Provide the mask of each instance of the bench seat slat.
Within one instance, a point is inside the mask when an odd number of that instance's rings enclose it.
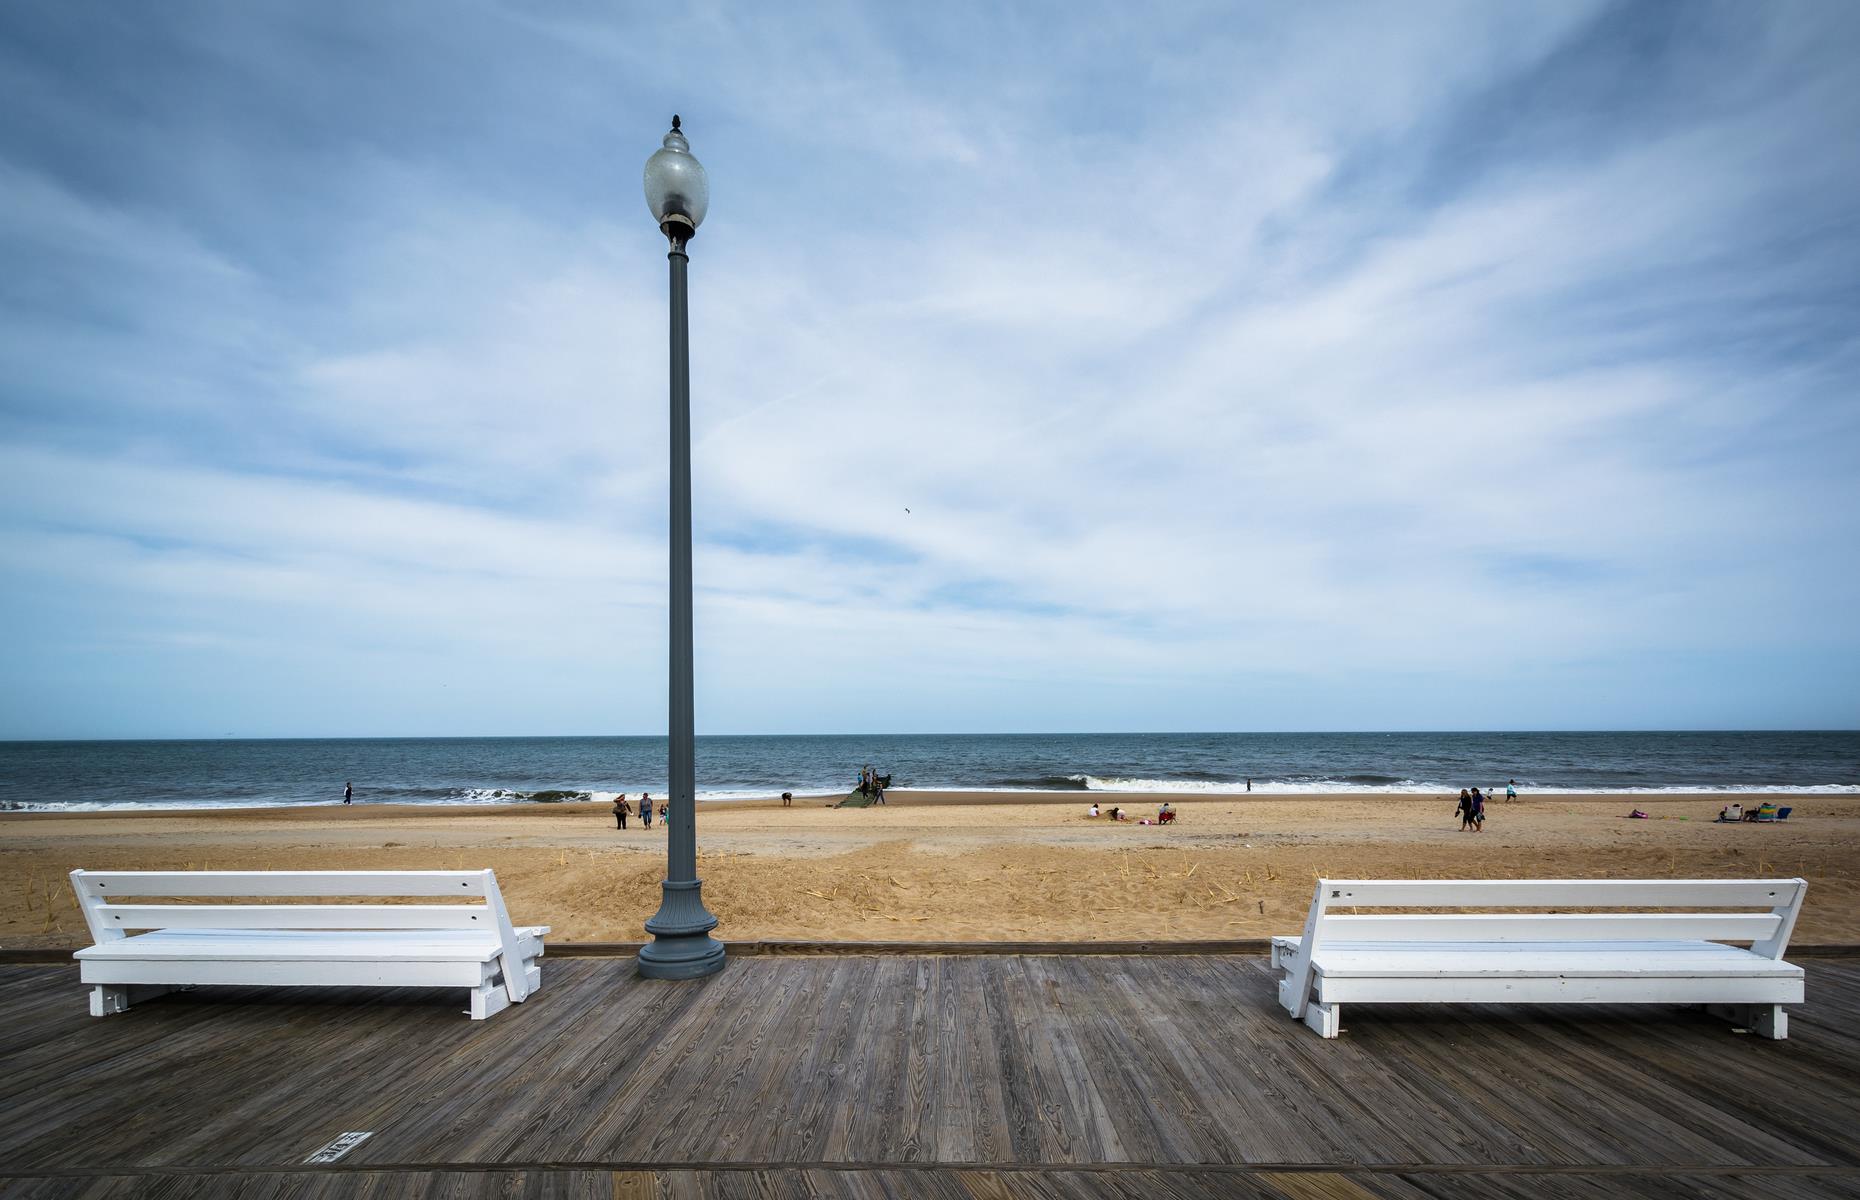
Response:
[[[77,950],[75,957],[82,961],[141,960],[209,960],[274,961],[345,960],[490,961],[502,951],[497,930],[362,930],[358,931],[197,929],[189,930],[158,930]],[[530,954],[541,953],[540,939],[548,927],[519,927],[516,931]]]
[[[1533,976],[1501,974],[1428,978],[1335,976],[1316,976],[1317,1002],[1338,1007],[1356,1003],[1380,1003],[1737,1004],[1799,1004],[1804,997],[1805,979],[1794,977],[1750,976]]]
[[[399,986],[472,989],[484,986],[497,972],[494,963],[454,959],[258,959],[119,959],[85,960],[80,974],[84,985],[122,986],[153,985],[162,988],[215,985],[318,987]]]
[[[1322,943],[1314,967],[1319,976],[1335,978],[1474,978],[1482,976],[1596,978],[1698,977],[1800,978],[1802,968],[1736,947],[1701,941],[1491,943],[1361,942],[1337,940]],[[1284,938],[1275,940],[1295,949],[1300,939]]]

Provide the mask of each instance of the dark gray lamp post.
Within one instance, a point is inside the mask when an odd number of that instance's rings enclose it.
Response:
[[[670,243],[670,408],[671,414],[669,744],[668,764],[669,802],[668,867],[659,910],[645,923],[654,940],[640,951],[637,968],[642,976],[659,979],[690,979],[720,971],[726,958],[723,945],[708,935],[718,922],[703,904],[695,860],[695,810],[690,433],[686,247],[707,212],[708,190],[705,170],[691,154],[676,115],[660,149],[650,156],[644,170],[644,191],[650,211]]]

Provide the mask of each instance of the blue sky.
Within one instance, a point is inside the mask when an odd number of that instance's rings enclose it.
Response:
[[[676,110],[711,175],[712,209],[692,255],[700,732],[1860,726],[1860,82],[1860,7],[1828,3],[1279,5],[689,6],[665,22],[648,5],[94,2],[0,5],[0,611],[7,633],[0,737],[654,732],[664,728],[665,247],[643,208],[638,173]]]

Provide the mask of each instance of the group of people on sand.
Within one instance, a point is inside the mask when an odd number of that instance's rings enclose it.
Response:
[[[890,784],[891,775],[879,775],[873,766],[869,765],[862,769],[856,790],[862,794],[870,796],[875,804],[884,805],[886,801],[884,789]]]
[[[618,793],[611,810],[615,818],[617,830],[626,830],[628,817],[634,815],[635,810],[629,802],[625,793]],[[639,799],[637,811],[642,827],[649,830],[652,826],[654,813],[654,802],[648,792],[642,792]],[[662,824],[669,822],[669,804],[662,801],[658,805],[658,814]]]
[[[1488,796],[1475,786],[1469,789],[1463,788],[1455,812],[1461,819],[1460,831],[1482,832]],[[1508,780],[1505,790],[1505,801],[1510,802],[1517,800],[1516,780]]]
[[[1101,806],[1095,801],[1089,806],[1086,816],[1092,820],[1106,815],[1111,821],[1128,822],[1133,818],[1123,809],[1115,805],[1106,813],[1101,810]],[[1175,823],[1176,811],[1169,802],[1163,801],[1160,805],[1155,819],[1143,818],[1137,822],[1146,825],[1153,823],[1158,825]]]

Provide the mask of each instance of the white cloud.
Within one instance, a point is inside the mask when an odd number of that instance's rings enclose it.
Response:
[[[963,13],[926,24],[859,9],[832,21],[704,8],[679,34],[717,197],[692,266],[702,719],[708,729],[1035,728],[1087,719],[1136,727],[1308,723],[1329,704],[1355,724],[1581,724],[1596,687],[1649,690],[1643,721],[1661,724],[1661,699],[1718,679],[1724,646],[1853,657],[1855,482],[1833,466],[1856,447],[1853,357],[1784,336],[1825,326],[1851,262],[1825,196],[1860,175],[1849,149],[1812,139],[1813,113],[1849,111],[1854,90],[1780,34],[1735,60],[1682,43],[1687,87],[1708,62],[1728,77],[1719,102],[1677,116],[1654,101],[1624,101],[1632,135],[1574,113],[1533,114],[1527,85],[1605,52],[1582,5],[1523,11],[1471,4],[1414,16],[1187,13],[1175,38],[1116,8],[1083,11],[1047,41],[972,38],[997,18]],[[179,656],[278,685],[238,704],[278,733],[654,729],[663,669],[665,435],[663,250],[618,167],[586,196],[523,190],[531,142],[427,150],[376,137],[318,154],[341,165],[333,253],[284,276],[187,214],[91,197],[16,167],[0,225],[38,253],[87,255],[136,320],[128,337],[66,313],[43,315],[49,334],[114,354],[72,367],[68,382],[102,425],[93,431],[11,393],[0,555],[23,623],[49,646],[125,648],[95,683],[136,687]],[[514,61],[550,63],[525,130],[593,111],[649,149],[671,86],[664,32],[528,10],[496,17]],[[184,423],[142,369],[180,355],[197,411]],[[1518,141],[1454,145],[1451,132],[1509,102]],[[73,698],[49,715],[8,710],[20,731],[83,729],[85,704]],[[1746,723],[1797,710],[1773,684],[1736,711]],[[1814,692],[1830,723],[1860,714],[1852,684]],[[888,683],[876,698],[846,688],[874,663]],[[15,337],[2,364],[47,365]],[[1777,241],[1777,212],[1799,214],[1798,242]],[[1784,302],[1804,315],[1786,327],[1764,322]]]

